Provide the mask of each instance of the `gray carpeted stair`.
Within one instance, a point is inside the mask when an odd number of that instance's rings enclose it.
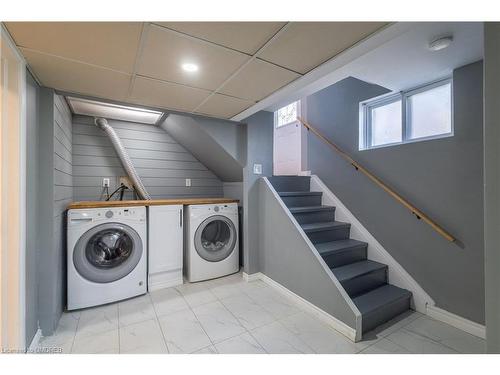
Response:
[[[310,192],[310,176],[272,176],[269,180],[281,198],[332,271],[354,303],[362,314],[363,333],[373,329],[410,309],[411,292],[388,284],[387,274],[388,270],[387,265],[367,259],[367,243],[355,240],[350,238],[350,223],[335,221],[335,207],[322,205],[322,192]]]

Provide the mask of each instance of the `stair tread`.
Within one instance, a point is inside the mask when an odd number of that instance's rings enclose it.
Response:
[[[302,224],[301,226],[304,231],[309,233],[312,232],[321,231],[340,228],[345,227],[350,227],[350,223],[341,222],[337,221],[330,221],[328,222],[322,222],[314,223]]]
[[[340,282],[341,282],[375,271],[385,269],[387,268],[387,265],[375,261],[369,260],[364,260],[342,266],[334,268],[332,268],[332,271]]]
[[[352,239],[344,239],[346,240],[341,240],[318,243],[314,245],[318,251],[322,256],[337,252],[348,251],[355,248],[366,247],[368,243]]]
[[[375,311],[381,307],[401,299],[411,297],[411,292],[405,289],[400,288],[390,284],[387,284],[382,286],[371,291],[353,298],[354,303],[362,314],[367,314]]]
[[[322,192],[318,192],[302,191],[287,191],[281,192],[282,191],[278,192],[279,196],[283,197],[284,196],[318,196],[322,195]]]
[[[335,210],[335,206],[328,206],[321,205],[317,206],[293,206],[289,207],[289,210],[292,214],[297,213],[313,212],[320,211],[326,211]]]

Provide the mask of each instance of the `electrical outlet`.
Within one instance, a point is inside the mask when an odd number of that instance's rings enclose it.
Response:
[[[258,175],[262,174],[262,164],[254,164],[253,167],[253,172],[254,174],[258,174]]]
[[[110,178],[103,178],[102,181],[102,187],[105,187],[106,188],[110,186]]]
[[[190,178],[186,178],[185,181],[185,183],[186,187],[190,187],[191,185],[191,180]]]

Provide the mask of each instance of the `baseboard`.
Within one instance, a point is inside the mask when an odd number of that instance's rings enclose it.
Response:
[[[149,275],[148,280],[148,290],[149,292],[161,289],[168,288],[180,285],[182,285],[184,281],[183,279],[182,270],[180,271],[176,271],[169,275],[168,273],[164,273]]]
[[[38,329],[33,338],[27,350],[27,353],[36,353],[36,351],[39,345],[40,340],[42,336],[42,332],[41,329]]]
[[[260,271],[259,273],[248,274],[244,272],[243,273],[243,279],[247,282],[251,282],[256,280],[260,280],[261,279],[260,275],[261,275]]]
[[[294,300],[306,310],[310,313],[314,315],[323,322],[331,327],[351,340],[356,342],[356,330],[337,319],[318,307],[288,289],[274,280],[259,271],[258,273],[249,274],[243,273],[243,277],[245,281],[249,282],[257,280],[261,280],[278,291],[282,294]]]
[[[475,336],[485,339],[486,335],[485,326],[462,317],[437,307],[432,305],[427,305],[427,309],[426,313],[429,317],[447,324]]]

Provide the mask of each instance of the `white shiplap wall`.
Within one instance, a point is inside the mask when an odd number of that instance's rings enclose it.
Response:
[[[209,170],[191,154],[173,139],[162,129],[155,126],[119,121],[109,120],[109,124],[115,129],[131,158],[146,188],[153,199],[185,197],[219,197],[223,196],[222,182]],[[73,116],[72,164],[73,168],[73,188],[74,200],[99,200],[102,196],[102,178],[111,178],[110,193],[119,185],[119,177],[126,175],[112,146],[106,135],[94,125],[92,117],[82,116]],[[185,178],[191,178],[191,187],[185,187]],[[125,198],[133,198],[132,193],[127,193]]]

